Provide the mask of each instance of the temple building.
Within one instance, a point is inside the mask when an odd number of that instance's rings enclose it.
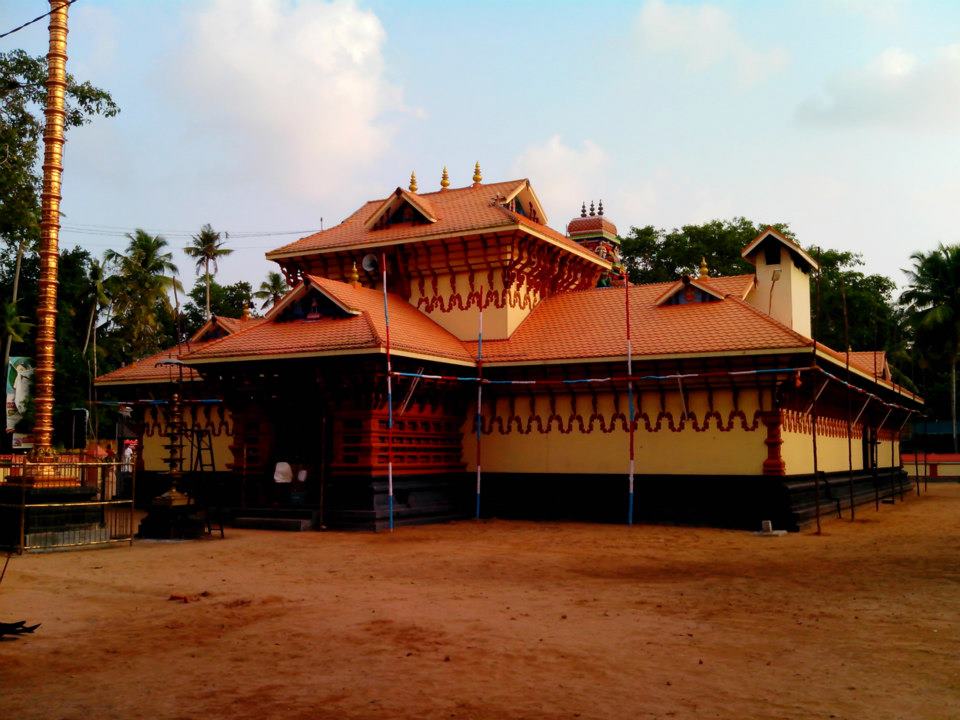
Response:
[[[755,528],[766,518],[781,528],[797,528],[812,517],[891,494],[903,481],[898,432],[923,401],[894,383],[880,354],[840,354],[812,340],[809,278],[818,263],[796,243],[769,228],[742,250],[754,273],[717,278],[707,267],[669,283],[625,284],[616,227],[593,202],[569,222],[566,234],[554,230],[529,180],[484,183],[477,165],[471,185],[452,189],[445,169],[439,190],[420,193],[415,180],[361,206],[340,224],[269,252],[293,289],[261,319],[212,319],[190,342],[158,358],[147,359],[98,378],[98,387],[136,404],[135,419],[144,443],[145,471],[162,471],[167,408],[174,385],[184,406],[186,432],[214,436],[214,471],[230,474],[238,504],[251,508],[314,507],[327,526],[367,528],[472,516],[557,517],[603,520],[663,520]]]

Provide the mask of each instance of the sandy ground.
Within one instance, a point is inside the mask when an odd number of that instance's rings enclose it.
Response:
[[[35,636],[0,643],[0,719],[37,718],[511,718],[960,718],[960,485],[930,485],[929,493],[893,507],[864,508],[855,522],[829,521],[821,538],[806,532],[773,539],[738,532],[668,527],[484,522],[401,529],[391,535],[229,531],[227,538],[183,543],[138,542],[134,547],[13,558],[0,592],[0,618],[44,623]]]

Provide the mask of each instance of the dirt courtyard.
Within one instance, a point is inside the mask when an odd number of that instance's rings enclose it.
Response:
[[[928,494],[891,506],[862,508],[856,522],[829,520],[820,538],[808,532],[763,539],[744,532],[661,526],[620,526],[492,521],[399,529],[392,534],[303,533],[227,530],[227,538],[177,543],[138,542],[133,547],[14,557],[0,590],[0,619],[44,623],[34,636],[0,642],[0,718],[15,720],[67,718],[286,718],[960,718],[960,484],[931,484]]]

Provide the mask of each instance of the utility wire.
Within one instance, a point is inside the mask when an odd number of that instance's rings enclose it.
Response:
[[[65,0],[62,4],[41,15],[18,26],[0,35],[0,40],[19,31],[51,15],[62,7],[71,5],[78,0]]]

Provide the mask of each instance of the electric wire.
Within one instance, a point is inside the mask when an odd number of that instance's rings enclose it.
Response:
[[[0,35],[0,39],[7,37],[51,15],[56,11],[65,6],[69,6],[75,3],[78,0],[65,0],[64,2],[49,11],[26,22]]]

